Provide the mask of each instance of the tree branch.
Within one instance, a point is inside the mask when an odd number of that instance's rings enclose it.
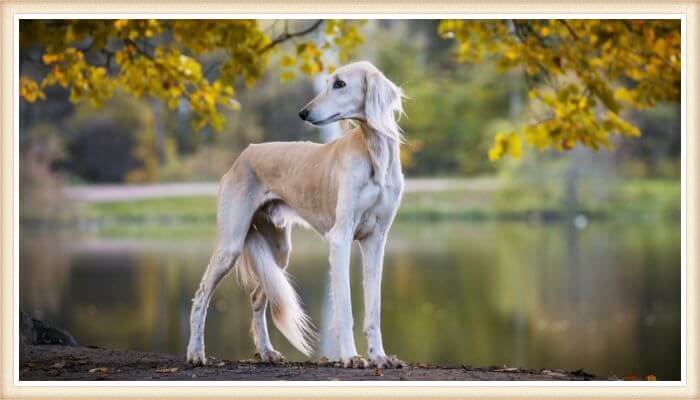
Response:
[[[111,71],[112,59],[114,58],[115,52],[109,50],[109,49],[105,48],[101,48],[100,50],[99,48],[100,53],[104,55],[105,56],[105,60],[104,67],[108,70],[106,71]]]
[[[289,33],[291,32],[286,31],[281,34],[274,39],[267,45],[262,48],[258,51],[258,54],[263,54],[280,44],[290,39],[297,37],[306,35],[318,29],[324,20],[320,19],[320,20],[315,21],[312,25],[305,29],[300,31]]]
[[[131,46],[140,54],[147,58],[151,61],[155,62],[155,60],[146,50],[141,48],[134,40],[130,39],[126,38],[128,39],[123,39],[123,42],[127,45]]]
[[[570,25],[566,20],[561,20],[562,24],[563,23],[575,40],[579,40],[579,37]]]
[[[525,37],[528,35],[532,35],[544,49],[550,48],[549,47],[542,37],[537,34],[528,22],[521,24],[516,21],[513,19],[508,21],[508,23],[511,34],[513,34],[520,43],[524,45],[526,44]],[[543,64],[538,62],[537,65],[542,75],[545,79],[553,88],[557,88],[558,86],[556,81]],[[526,71],[525,75],[528,88],[534,87],[534,83]]]

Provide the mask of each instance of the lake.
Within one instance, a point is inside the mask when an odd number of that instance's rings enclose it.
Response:
[[[592,220],[588,224],[508,222],[401,222],[394,224],[387,246],[382,292],[382,325],[385,348],[405,360],[446,365],[503,366],[573,370],[582,369],[600,376],[656,375],[659,380],[679,380],[681,371],[680,287],[681,283],[680,224],[674,221],[620,222]],[[21,228],[20,247],[20,304],[28,313],[71,332],[80,344],[117,348],[184,354],[189,334],[188,322],[191,300],[213,249],[214,231],[180,225],[172,228],[159,228],[155,234],[139,228],[100,233],[42,232]],[[251,314],[248,296],[231,275],[221,282],[213,297],[206,326],[206,355],[229,359],[250,358],[255,351],[249,332]],[[329,309],[327,248],[316,234],[296,227],[289,271],[312,319],[321,331],[320,349],[331,356],[336,349],[325,333]],[[356,338],[359,352],[364,352],[360,255],[354,248],[351,275]],[[272,327],[272,342],[289,359],[302,361],[303,357]]]

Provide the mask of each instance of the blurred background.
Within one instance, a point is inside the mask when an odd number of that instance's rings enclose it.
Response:
[[[680,106],[669,102],[627,116],[641,129],[641,138],[615,137],[613,150],[529,151],[519,160],[488,161],[487,153],[497,132],[522,118],[527,101],[526,81],[518,74],[496,72],[493,63],[461,64],[455,60],[453,44],[437,36],[438,21],[420,20],[368,21],[359,28],[365,39],[353,52],[352,60],[370,60],[409,95],[401,125],[409,142],[401,148],[407,190],[388,242],[383,283],[383,330],[386,349],[408,361],[461,365],[585,370],[603,376],[654,375],[661,379],[680,380],[680,142]],[[184,354],[189,333],[188,322],[191,300],[214,246],[215,235],[215,197],[217,182],[248,143],[279,140],[331,141],[339,132],[332,126],[322,131],[300,121],[296,113],[313,97],[323,77],[299,77],[281,84],[279,67],[273,66],[251,87],[236,87],[240,111],[227,111],[225,126],[218,132],[207,126],[197,132],[190,126],[191,111],[185,100],[172,109],[150,98],[137,99],[119,91],[101,107],[70,102],[64,87],[47,87],[44,102],[20,103],[20,306],[31,315],[70,331],[80,344]],[[249,332],[251,313],[247,293],[228,277],[215,292],[206,326],[207,355],[230,359],[249,358],[255,350]],[[289,271],[312,318],[323,333],[327,318],[327,248],[317,234],[296,228]],[[354,250],[351,270],[358,349],[363,352],[360,253]],[[273,344],[291,360],[303,359],[274,329]],[[333,357],[335,345],[323,334],[318,351]],[[23,74],[39,73],[39,67],[23,62]],[[30,47],[20,57],[31,57]]]

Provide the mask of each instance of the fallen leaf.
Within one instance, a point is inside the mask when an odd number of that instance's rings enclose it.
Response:
[[[216,366],[221,367],[225,365],[225,362],[222,361],[222,362],[217,363]]]
[[[97,372],[101,373],[105,373],[109,371],[109,368],[105,367],[97,367],[99,368],[94,368],[89,370],[89,373],[97,373]]]
[[[374,376],[381,377],[379,376],[383,376],[383,373],[381,369],[377,368],[374,371]]]
[[[636,381],[640,378],[635,375],[627,375],[626,377],[625,375],[623,379],[626,381]]]
[[[655,381],[657,380],[655,375],[651,374],[649,375],[647,375],[646,378],[647,381]]]
[[[64,360],[62,360],[55,363],[50,367],[53,368],[61,368],[65,367],[66,363],[66,361]]]
[[[156,370],[156,372],[161,373],[170,373],[179,371],[179,368],[175,367],[171,368],[161,368]]]

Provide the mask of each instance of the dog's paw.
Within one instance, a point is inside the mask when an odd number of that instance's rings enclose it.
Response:
[[[274,364],[281,364],[286,361],[285,357],[279,352],[273,349],[256,354],[262,362]]]
[[[368,361],[363,358],[359,356],[354,356],[347,358],[342,358],[341,363],[345,369],[346,368],[361,369],[369,367]]]
[[[371,358],[371,364],[375,367],[381,369],[403,368],[407,365],[402,361],[395,355],[378,355]]]
[[[204,349],[203,345],[188,345],[186,361],[194,366],[202,366],[206,365],[206,358]]]

